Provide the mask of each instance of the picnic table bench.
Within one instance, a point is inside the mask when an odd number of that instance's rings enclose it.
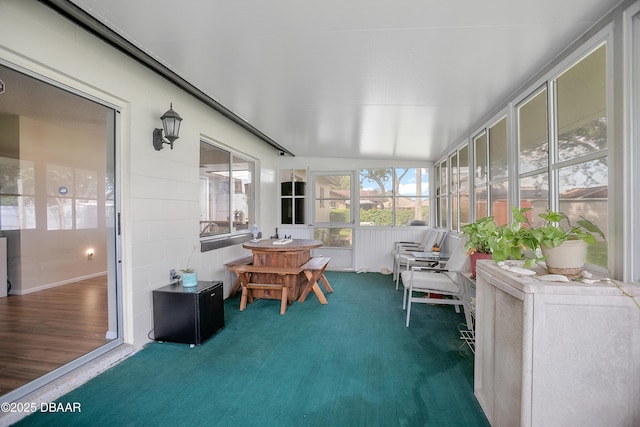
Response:
[[[233,295],[241,285],[242,293],[240,305],[241,312],[246,308],[247,302],[252,304],[253,298],[252,290],[258,290],[270,293],[279,293],[281,304],[280,314],[286,313],[286,307],[293,301],[289,301],[290,294],[286,278],[288,276],[297,276],[302,272],[308,280],[300,294],[297,302],[303,302],[312,290],[322,305],[327,303],[326,297],[318,285],[318,280],[322,283],[328,293],[334,292],[323,272],[331,259],[326,257],[313,257],[299,267],[284,267],[262,266],[247,263],[235,262],[227,264],[227,268],[238,276],[232,291]],[[258,274],[267,274],[278,278],[277,283],[262,283],[252,282],[252,276]]]

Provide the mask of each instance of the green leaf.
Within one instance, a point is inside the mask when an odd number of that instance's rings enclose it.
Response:
[[[577,220],[577,224],[585,229],[590,232],[598,234],[604,241],[606,239],[605,238],[604,234],[600,228],[594,223],[588,220],[581,216],[581,220]]]
[[[533,208],[523,208],[519,209],[515,207],[512,207],[512,211],[515,222],[529,224],[529,221],[525,213],[531,210]]]

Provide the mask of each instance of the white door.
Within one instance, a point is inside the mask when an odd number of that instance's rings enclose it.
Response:
[[[354,220],[355,214],[352,203],[355,199],[352,187],[354,180],[353,172],[349,171],[342,172],[331,171],[333,172],[312,172],[312,193],[311,226],[313,230],[313,238],[323,242],[324,246],[314,251],[314,255],[321,255],[331,258],[329,269],[337,269],[352,270],[354,263],[353,259],[354,249]]]

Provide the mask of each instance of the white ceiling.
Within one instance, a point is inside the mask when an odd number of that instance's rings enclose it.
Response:
[[[327,0],[314,2],[295,0],[171,0],[74,0],[72,1],[297,156],[436,160],[450,144],[459,142],[477,124],[620,1],[618,0],[394,0]]]

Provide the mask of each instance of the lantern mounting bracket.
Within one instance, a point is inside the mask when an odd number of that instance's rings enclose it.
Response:
[[[153,145],[155,149],[155,150],[159,151],[163,148],[163,144],[167,144],[170,145],[170,148],[173,149],[173,141],[165,141],[163,138],[163,130],[160,128],[156,128],[153,132]]]

